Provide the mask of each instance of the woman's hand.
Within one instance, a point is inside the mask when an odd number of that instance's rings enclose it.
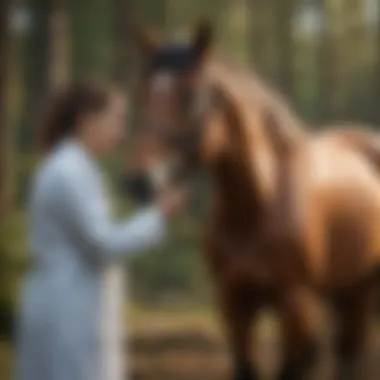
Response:
[[[162,194],[158,202],[159,203],[159,207],[164,215],[167,217],[171,217],[180,213],[184,208],[186,204],[186,201],[188,197],[188,190],[184,188],[175,188],[166,191]]]

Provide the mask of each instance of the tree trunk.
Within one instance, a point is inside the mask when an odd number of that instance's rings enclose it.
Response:
[[[30,7],[33,21],[30,33],[29,33],[25,55],[25,103],[20,134],[22,146],[27,150],[33,150],[36,146],[36,132],[38,125],[38,121],[42,106],[49,88],[50,71],[49,66],[49,60],[51,55],[50,24],[49,18],[51,13],[51,0],[30,0]]]
[[[134,53],[135,49],[133,48],[134,44],[132,37],[134,18],[136,15],[134,0],[114,0],[114,18],[115,22],[114,35],[114,49],[115,47],[114,56],[115,61],[114,64],[114,77],[118,84],[130,92],[133,85],[132,81],[134,71],[136,64],[136,57]]]
[[[343,104],[341,83],[342,81],[342,74],[341,49],[340,45],[342,37],[341,9],[341,1],[323,0],[321,12],[322,16],[322,29],[320,34],[319,47],[319,73],[320,77],[319,84],[319,99],[320,121],[323,122],[335,120],[342,118],[343,114]]]
[[[157,0],[153,1],[149,0],[138,0],[138,14],[139,20],[142,20],[148,27],[155,28],[163,34],[165,34],[168,21],[168,12],[169,0]]]
[[[323,0],[320,12],[321,12],[321,28],[319,38],[319,52],[318,56],[319,60],[319,66],[318,97],[319,120],[322,124],[331,117],[333,113],[331,97],[334,90],[332,78],[334,77],[333,68],[334,68],[331,36],[331,32],[329,22],[329,18],[327,0]]]
[[[347,2],[343,2],[343,12],[342,10],[344,34],[343,35],[343,40],[340,45],[342,50],[342,62],[345,66],[339,71],[343,72],[342,85],[343,110],[345,118],[352,120],[367,120],[371,112],[371,100],[373,97],[373,88],[371,85],[372,74],[370,78],[369,61],[368,57],[371,47],[369,43],[369,33],[365,18],[365,12],[364,5],[362,0],[352,0]]]
[[[68,0],[69,4],[69,13],[71,40],[71,73],[74,80],[80,80],[91,77],[107,77],[111,76],[113,69],[113,46],[112,42],[114,33],[112,12],[114,5],[114,1],[104,0]]]
[[[52,11],[50,21],[50,33],[51,47],[49,61],[49,69],[48,88],[54,88],[66,83],[69,79],[69,45],[68,16],[67,0],[51,0],[52,4]]]
[[[295,0],[281,0],[276,7],[275,20],[277,55],[277,84],[279,89],[288,99],[293,100],[295,96],[294,79],[294,65],[295,47],[293,35],[293,22],[297,1]]]
[[[10,0],[2,0],[0,3],[0,219],[5,216],[10,206],[9,191],[9,164],[8,155],[10,147],[9,146],[9,130],[7,112],[7,95],[6,97],[8,63],[9,43],[9,22]]]
[[[271,15],[269,11],[271,5],[268,0],[246,0],[248,4],[248,9],[247,16],[248,14],[249,53],[249,57],[252,68],[260,75],[268,79],[271,75],[269,68],[268,46],[270,45],[270,37]]]
[[[376,110],[375,119],[378,127],[379,125],[380,127],[380,23],[378,20],[377,24],[377,57],[375,77],[375,82],[376,90],[374,100],[375,98],[374,105],[374,110]],[[378,19],[379,21],[380,19],[380,5],[378,5]]]

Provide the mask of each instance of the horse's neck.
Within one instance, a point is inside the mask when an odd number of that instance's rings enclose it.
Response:
[[[232,152],[224,156],[216,163],[212,169],[215,203],[216,201],[215,216],[218,224],[224,226],[229,234],[252,237],[252,233],[263,227],[274,218],[280,223],[292,217],[294,202],[294,176],[296,168],[294,164],[297,160],[300,151],[296,150],[281,159],[264,149],[253,149],[252,151],[240,153],[240,157]]]
[[[261,222],[266,215],[269,208],[279,200],[285,202],[280,193],[287,186],[287,179],[291,170],[286,163],[290,162],[289,158],[303,144],[304,134],[296,118],[287,107],[267,93],[264,87],[260,86],[253,87],[257,93],[253,94],[251,84],[244,78],[228,76],[228,70],[217,74],[219,86],[224,87],[224,102],[223,115],[224,125],[229,147],[213,167],[213,173],[216,197],[218,204],[218,216],[233,227],[241,230],[243,225],[249,229]]]
[[[229,230],[235,229],[244,233],[245,230],[252,230],[252,227],[258,223],[264,215],[267,204],[268,198],[269,183],[272,177],[270,157],[268,150],[254,144],[259,140],[246,135],[246,130],[242,124],[237,123],[232,126],[225,126],[227,138],[229,143],[228,147],[211,168],[214,186],[214,194],[217,202],[218,218],[228,225]],[[231,133],[235,128],[236,135],[232,136]]]
[[[264,211],[264,202],[263,195],[260,191],[260,185],[257,183],[258,179],[253,176],[249,163],[243,160],[237,160],[233,157],[225,156],[218,161],[213,168],[212,173],[213,179],[215,200],[217,205],[218,219],[229,227],[229,229],[236,229],[242,231],[242,227],[250,228],[258,222]]]

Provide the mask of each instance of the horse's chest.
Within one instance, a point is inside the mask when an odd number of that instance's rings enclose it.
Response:
[[[208,242],[209,249],[205,253],[213,272],[222,281],[226,283],[237,284],[237,283],[259,287],[264,289],[278,287],[279,284],[287,280],[286,273],[294,273],[294,265],[292,269],[292,259],[287,255],[283,254],[289,244],[286,238],[280,236],[275,239],[271,235],[265,236],[248,237],[244,238],[226,234],[219,234]]]

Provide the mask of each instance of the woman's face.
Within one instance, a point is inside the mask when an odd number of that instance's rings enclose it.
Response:
[[[112,94],[109,99],[108,103],[104,109],[96,113],[88,115],[83,119],[82,126],[80,129],[84,133],[81,133],[86,143],[93,152],[98,155],[104,155],[112,152],[116,148],[118,147],[125,137],[126,121],[126,102],[124,97],[119,94]]]

